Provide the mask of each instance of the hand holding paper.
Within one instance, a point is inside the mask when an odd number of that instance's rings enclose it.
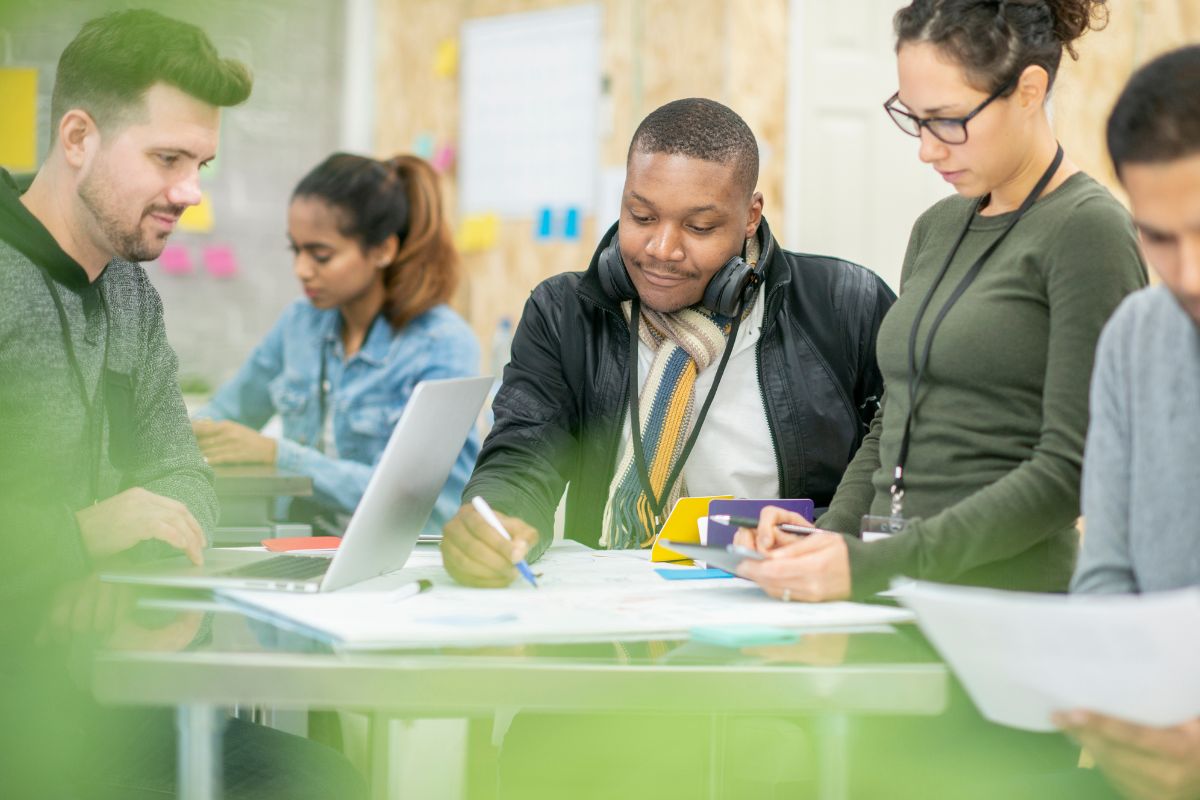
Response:
[[[920,626],[959,677],[984,716],[998,723],[1036,731],[1055,730],[1052,714],[1082,708],[1144,726],[1183,725],[1200,715],[1200,640],[1194,634],[1200,627],[1200,589],[1124,596],[1071,596],[1028,594],[915,582],[894,590],[895,597],[917,613]]]
[[[1055,714],[1055,722],[1090,753],[1106,776],[1125,796],[1133,798],[1192,798],[1200,796],[1200,719],[1193,719],[1175,726],[1161,728],[1140,725],[1100,714],[1082,711]]]

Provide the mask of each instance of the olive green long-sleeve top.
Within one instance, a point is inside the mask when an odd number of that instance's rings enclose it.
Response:
[[[988,259],[978,277],[940,324],[920,387],[905,478],[904,517],[917,519],[904,532],[872,544],[848,538],[854,595],[878,592],[895,575],[1035,591],[1066,591],[1076,560],[1081,466],[1088,416],[1088,390],[1096,343],[1104,323],[1124,297],[1147,282],[1129,214],[1100,184],[1079,172],[1033,205]],[[858,533],[863,513],[889,514],[892,477],[909,408],[908,338],[918,309],[973,208],[974,201],[953,195],[925,212],[914,226],[903,266],[900,297],[881,324],[876,353],[887,386],[883,404],[819,526],[844,533]],[[1012,214],[977,215],[920,323],[917,341],[918,359],[934,319],[971,265],[1004,228]]]

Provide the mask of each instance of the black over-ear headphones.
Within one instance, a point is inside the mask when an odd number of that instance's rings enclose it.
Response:
[[[629,328],[629,365],[628,369],[631,436],[636,470],[654,517],[654,534],[661,528],[665,510],[664,505],[694,446],[732,353],[744,311],[743,305],[749,290],[760,282],[762,276],[739,255],[732,258],[717,271],[706,287],[701,303],[704,307],[718,315],[731,319],[727,340],[710,389],[695,418],[695,422],[679,456],[660,493],[654,491],[647,466],[642,439],[639,407],[638,334],[640,311],[640,299],[621,257],[616,224],[609,232],[611,240],[598,257],[599,280],[606,295],[619,303],[630,299],[633,304]]]
[[[759,273],[738,254],[730,259],[713,276],[706,287],[701,303],[704,307],[721,316],[734,318],[739,312],[748,289],[759,281]],[[599,279],[604,292],[612,299],[618,302],[635,299],[638,293],[629,275],[620,252],[618,231],[614,225],[610,242],[601,253],[598,260]]]

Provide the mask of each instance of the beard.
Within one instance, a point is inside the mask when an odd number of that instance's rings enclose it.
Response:
[[[104,181],[93,171],[80,182],[78,194],[82,203],[94,218],[100,234],[106,239],[117,257],[132,262],[146,262],[158,258],[164,248],[169,235],[168,231],[147,233],[142,228],[142,223],[150,213],[160,213],[178,216],[184,209],[179,206],[151,206],[144,209],[137,222],[131,225],[123,222],[118,212],[119,203],[113,191],[109,188],[115,182]]]

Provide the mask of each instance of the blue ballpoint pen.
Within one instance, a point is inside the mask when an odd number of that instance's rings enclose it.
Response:
[[[486,500],[480,496],[475,496],[471,501],[473,506],[489,525],[507,540],[511,542],[512,538]],[[515,565],[520,574],[535,588],[539,588],[532,571],[525,560],[521,559]]]

